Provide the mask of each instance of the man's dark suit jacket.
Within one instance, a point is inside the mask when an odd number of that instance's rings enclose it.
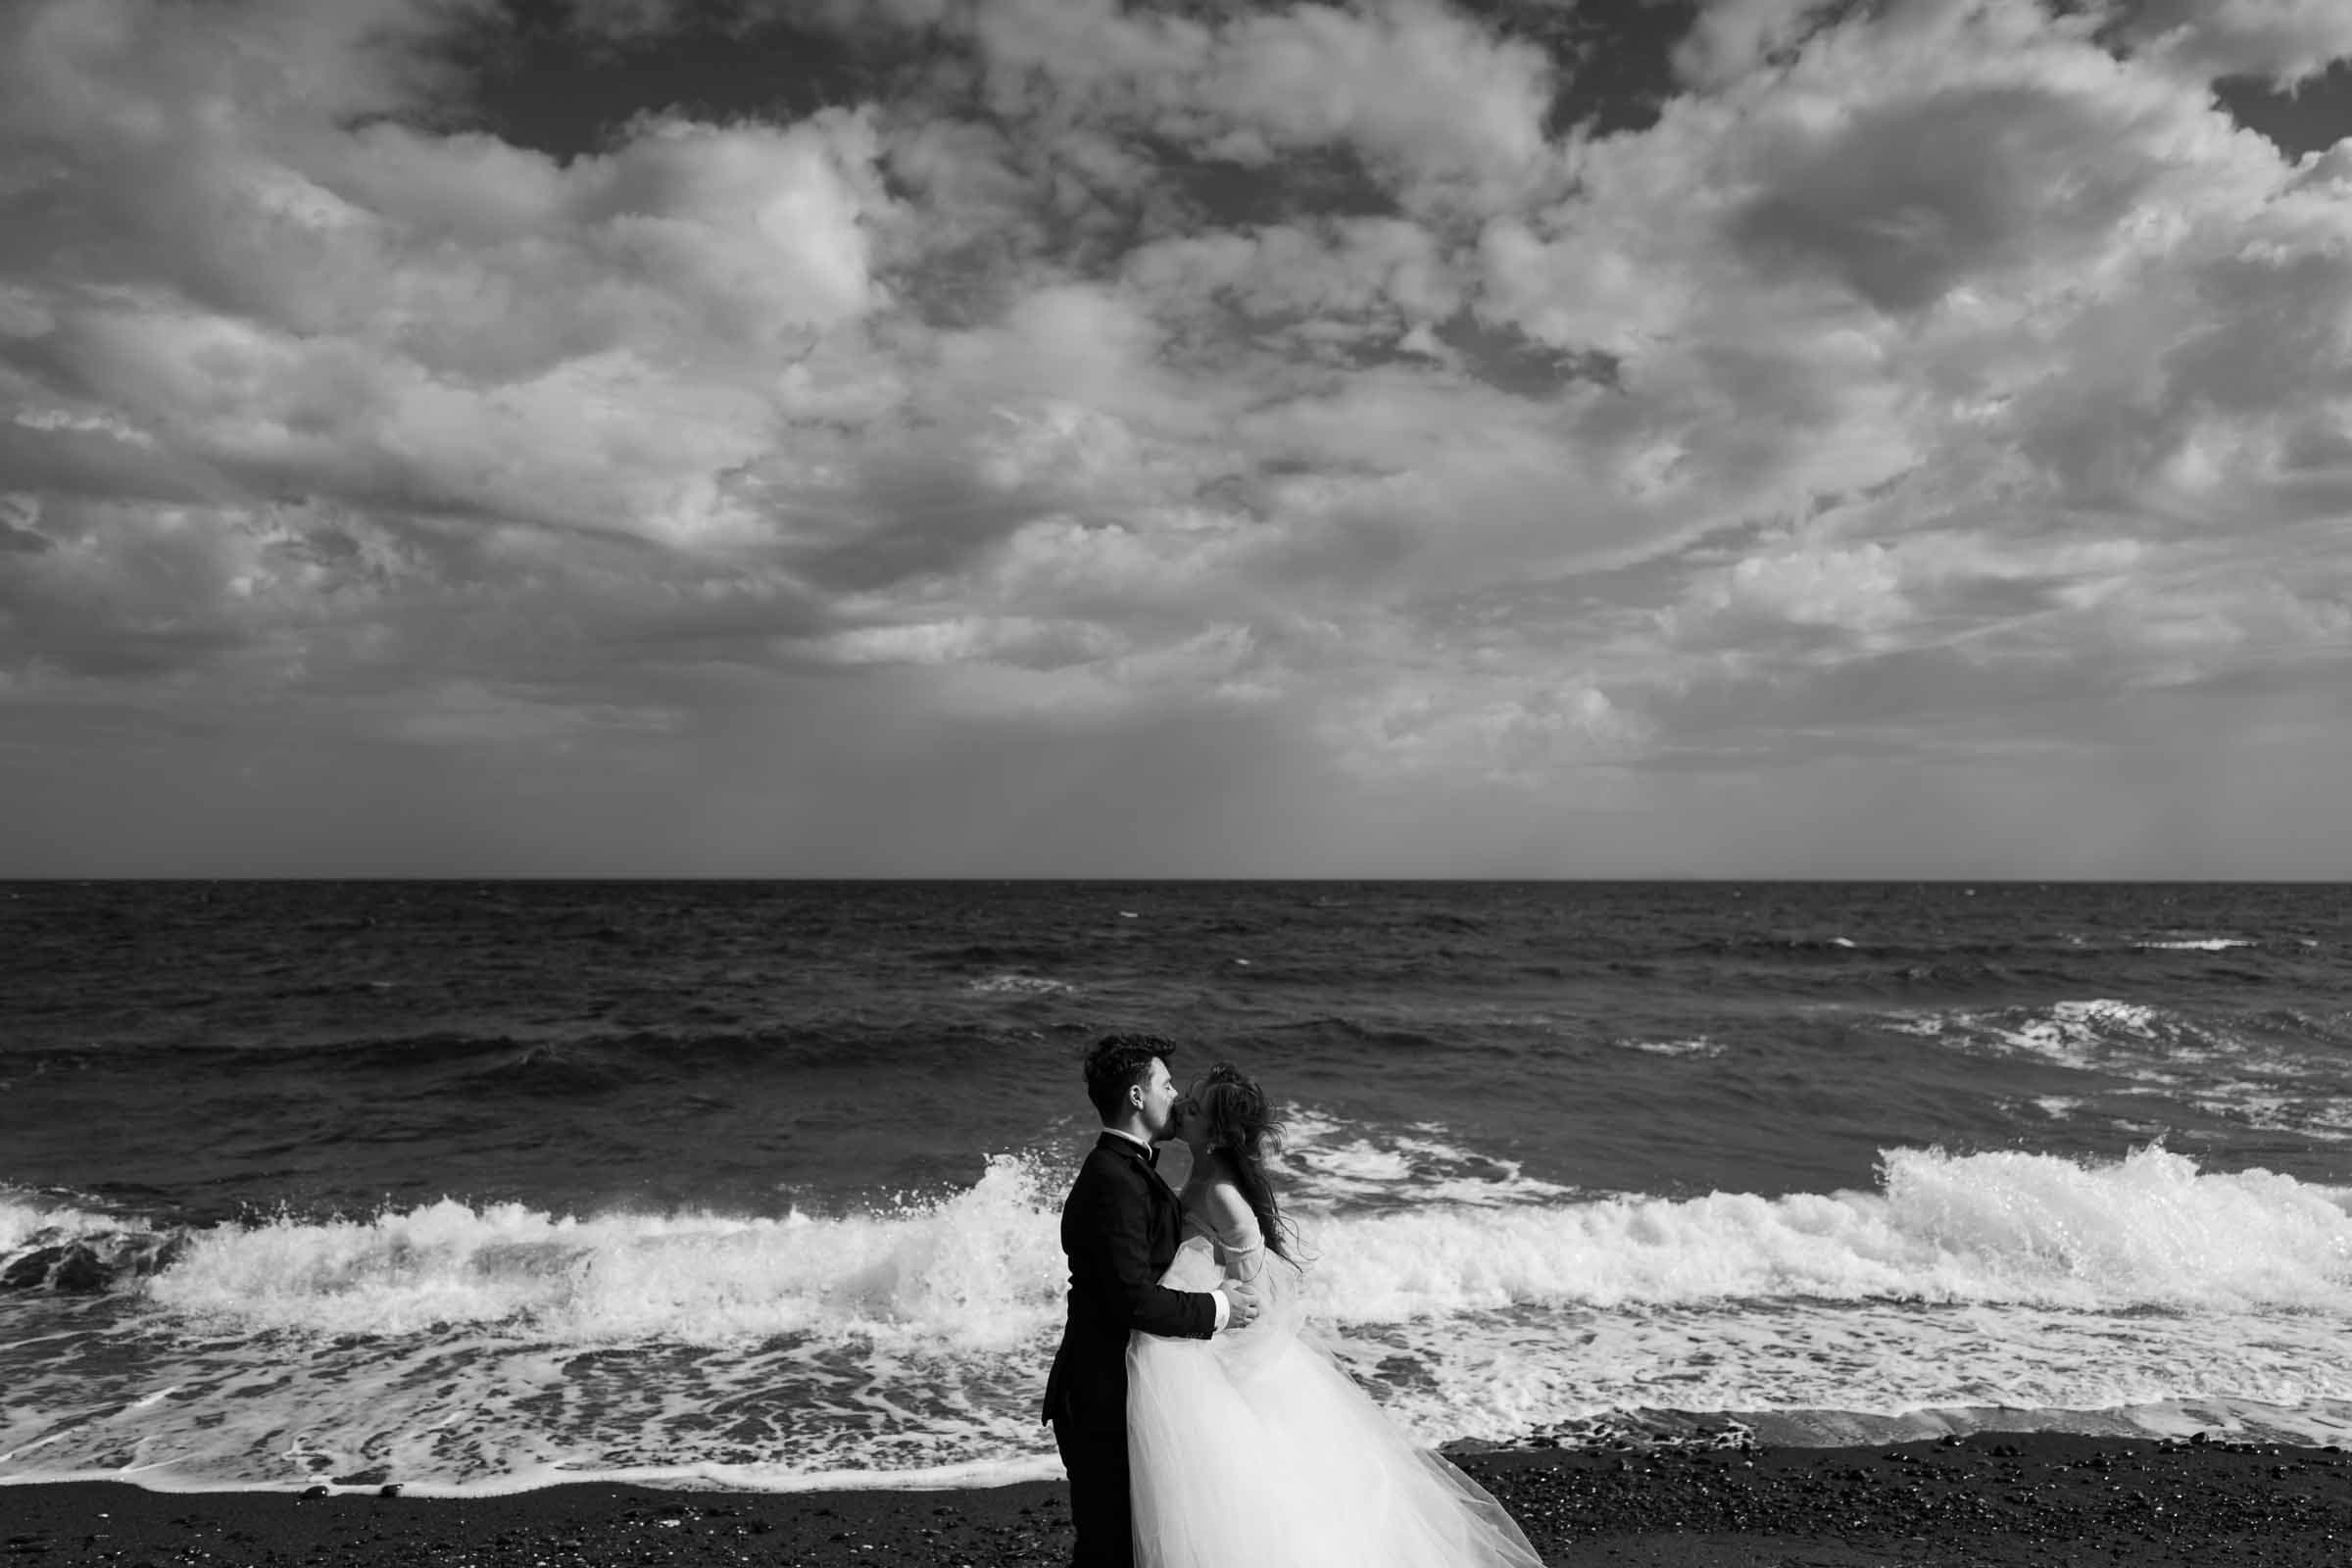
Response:
[[[1043,1416],[1083,1430],[1124,1429],[1127,1393],[1125,1351],[1132,1329],[1168,1337],[1208,1338],[1214,1330],[1215,1302],[1212,1294],[1172,1291],[1155,1283],[1173,1261],[1180,1241],[1177,1198],[1152,1166],[1144,1150],[1130,1140],[1105,1131],[1081,1167],[1063,1206],[1060,1233],[1071,1273],[1066,1329],[1050,1373]]]

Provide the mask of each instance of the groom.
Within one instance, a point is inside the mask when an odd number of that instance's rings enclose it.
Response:
[[[1180,1292],[1157,1285],[1179,1248],[1178,1198],[1157,1173],[1154,1144],[1172,1136],[1179,1095],[1165,1065],[1174,1044],[1147,1034],[1112,1034],[1095,1044],[1083,1064],[1088,1093],[1104,1129],[1075,1178],[1061,1214],[1061,1243],[1071,1267],[1067,1322],[1051,1371],[1044,1406],[1069,1479],[1076,1539],[1072,1568],[1130,1568],[1133,1562],[1126,1429],[1126,1348],[1130,1331],[1200,1339],[1255,1317],[1258,1304],[1236,1286],[1209,1293]]]

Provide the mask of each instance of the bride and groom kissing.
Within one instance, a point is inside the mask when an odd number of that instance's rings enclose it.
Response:
[[[1112,1034],[1096,1043],[1083,1063],[1087,1092],[1103,1125],[1063,1204],[1060,1233],[1070,1271],[1067,1321],[1043,1402],[1070,1484],[1076,1568],[1382,1567],[1541,1568],[1541,1559],[1500,1505],[1451,1465],[1396,1428],[1307,1331],[1294,1230],[1282,1215],[1267,1169],[1277,1122],[1259,1086],[1224,1062],[1181,1092],[1166,1065],[1174,1043],[1150,1034]],[[1192,1153],[1191,1175],[1180,1195],[1157,1172],[1157,1144],[1181,1140]]]

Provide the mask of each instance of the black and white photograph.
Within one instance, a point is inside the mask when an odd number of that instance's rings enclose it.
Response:
[[[2352,0],[0,0],[0,1554],[90,1568],[2340,1568],[2352,1560]]]

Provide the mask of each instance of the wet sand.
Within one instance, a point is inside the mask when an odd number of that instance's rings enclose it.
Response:
[[[2352,1565],[2352,1455],[2337,1450],[2040,1435],[1982,1434],[1967,1439],[1838,1449],[1585,1451],[1512,1448],[1457,1460],[1507,1506],[1551,1564],[1657,1565],[1661,1568],[2065,1565]],[[617,1564],[950,1565],[1054,1564],[1066,1560],[1069,1539],[1065,1490],[1047,1482],[977,1491],[746,1494],[581,1485],[466,1500],[378,1494],[372,1487],[306,1496],[288,1493],[163,1494],[110,1482],[0,1487],[0,1565],[478,1564],[478,1568],[573,1568]]]

